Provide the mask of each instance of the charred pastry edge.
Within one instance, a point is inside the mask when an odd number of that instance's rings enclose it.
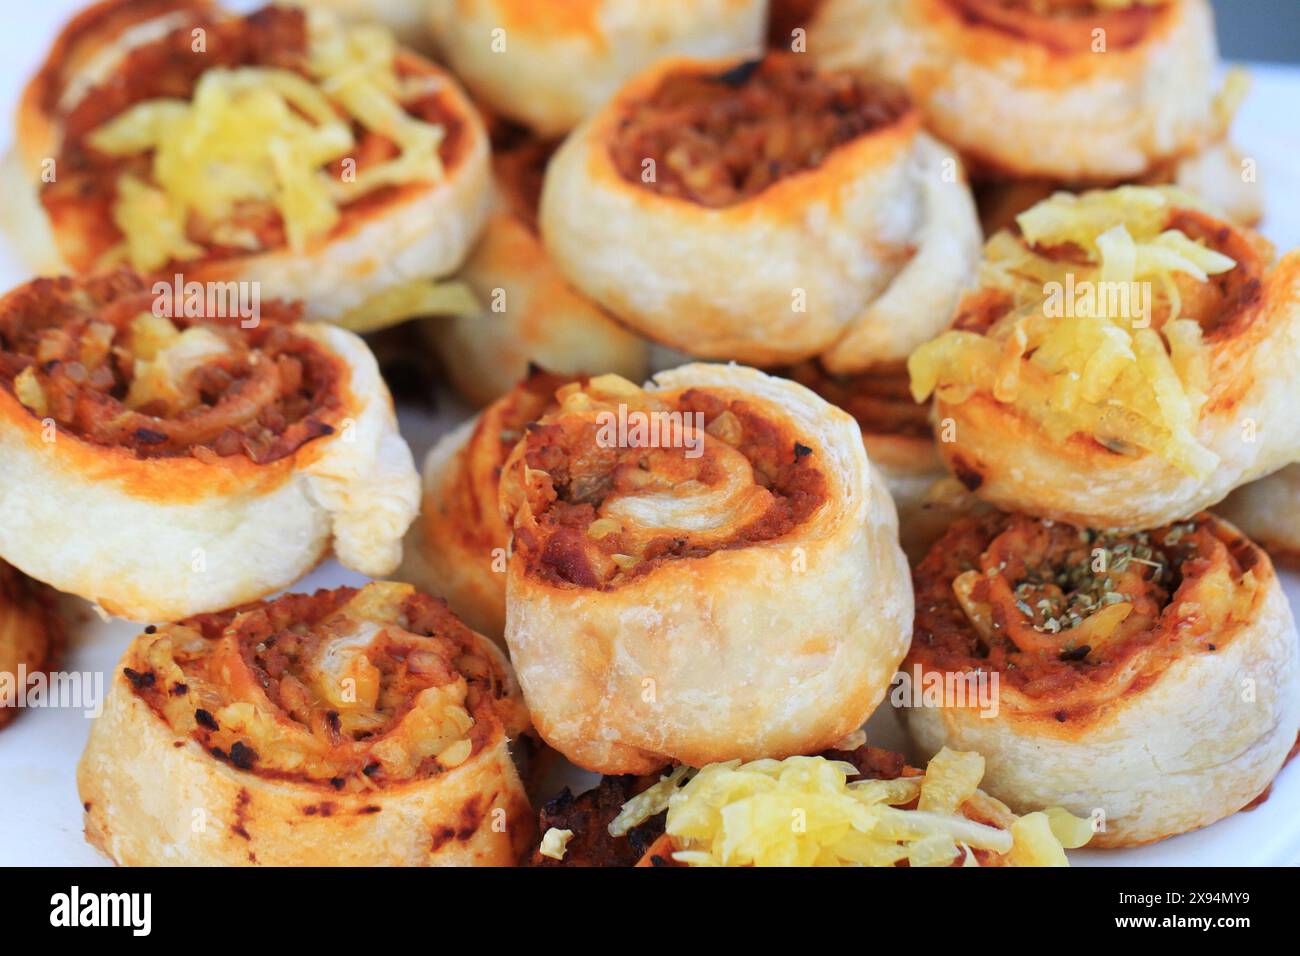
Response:
[[[615,373],[636,382],[644,379],[648,371],[648,343],[570,285],[556,267],[542,243],[537,223],[538,211],[520,180],[533,173],[524,167],[538,158],[529,153],[546,149],[545,160],[549,161],[549,145],[525,136],[523,142],[498,146],[494,156],[495,186],[493,210],[480,237],[457,274],[487,307],[477,314],[436,317],[420,324],[423,335],[440,357],[447,375],[457,390],[477,406],[485,406],[509,392],[527,373],[532,364],[567,375]],[[499,297],[504,308],[494,309]]]
[[[539,218],[546,248],[572,285],[622,322],[656,342],[696,355],[766,366],[792,363],[820,354],[835,372],[848,372],[899,359],[943,328],[979,257],[980,235],[973,202],[958,160],[922,131],[916,110],[835,148],[816,167],[780,178],[758,194],[730,206],[714,208],[659,194],[625,179],[609,153],[624,113],[653,93],[664,76],[681,71],[717,75],[737,66],[736,60],[695,61],[667,60],[633,79],[563,143],[547,170]],[[809,307],[801,313],[792,308],[794,290],[804,290]],[[947,163],[955,164],[953,178],[939,174]]]
[[[1178,0],[1150,13],[1138,42],[1099,56],[1090,50],[1068,53],[986,24],[973,24],[955,0],[825,0],[809,29],[808,46],[824,65],[871,68],[910,85],[928,113],[927,122],[937,136],[963,151],[979,178],[1047,176],[1065,180],[1101,183],[1140,177],[1162,162],[1188,156],[1212,144],[1223,133],[1214,111],[1213,71],[1217,56],[1211,12],[1207,0]],[[999,68],[1006,59],[1019,65],[1015,72]],[[1099,123],[1106,116],[1121,117],[1122,121]]]
[[[1022,717],[1003,702],[997,714],[985,718],[976,707],[905,707],[899,714],[916,751],[927,759],[943,746],[981,752],[987,761],[982,788],[1020,813],[1056,804],[1086,818],[1101,809],[1107,827],[1094,836],[1092,845],[1102,847],[1140,845],[1206,826],[1241,809],[1265,789],[1282,766],[1300,728],[1300,662],[1295,625],[1285,597],[1267,556],[1229,525],[1209,516],[1218,535],[1258,557],[1252,566],[1259,588],[1251,620],[1239,622],[1238,633],[1178,654],[1156,677],[1082,720],[1061,721],[1049,711]],[[1245,702],[1241,681],[1245,675],[1255,680],[1255,699]]]
[[[662,0],[648,5],[638,0],[605,0],[585,3],[593,20],[583,22],[583,10],[559,20],[542,20],[528,8],[532,0],[490,0],[469,11],[449,0],[431,0],[428,21],[436,48],[479,100],[546,137],[562,137],[609,99],[628,77],[662,59],[674,56],[715,57],[756,55],[761,50],[766,21],[766,3],[756,0]],[[512,68],[505,70],[485,39],[497,26],[507,29]]]
[[[192,457],[140,459],[123,449],[88,443],[39,419],[6,387],[0,387],[0,510],[10,517],[0,524],[0,555],[35,578],[94,602],[109,614],[139,620],[172,620],[246,603],[293,583],[331,550],[349,568],[378,577],[394,570],[400,558],[402,536],[418,511],[419,484],[409,448],[398,432],[393,406],[372,354],[358,336],[331,325],[299,323],[292,329],[316,343],[340,365],[338,421],[345,426],[305,444],[291,455],[261,466],[240,455],[207,463]]]
[[[34,635],[33,643],[41,655],[34,660],[22,655],[18,647],[0,646],[0,675],[8,676],[17,692],[22,694],[23,688],[19,683],[18,667],[25,667],[29,678],[38,673],[48,673],[59,665],[67,644],[67,635],[57,593],[51,588],[25,575],[0,559],[0,635],[7,641],[16,640],[20,643]],[[0,730],[18,717],[20,708],[0,705]]]
[[[824,749],[858,727],[884,695],[909,642],[912,605],[905,559],[897,544],[897,522],[887,490],[867,461],[856,422],[799,385],[747,368],[696,364],[657,375],[650,391],[674,392],[692,387],[745,399],[791,423],[821,463],[828,481],[826,502],[796,534],[750,547],[718,551],[698,560],[668,561],[611,591],[555,586],[525,573],[518,554],[510,557],[507,575],[507,642],[538,733],[578,766],[604,773],[647,773],[678,759],[696,766],[727,759],[778,756]],[[708,646],[718,649],[705,660],[673,656],[673,647]],[[654,705],[642,702],[644,677],[653,674],[657,690]],[[796,547],[802,548],[806,572],[795,571]]]
[[[265,299],[302,299],[307,320],[336,321],[398,283],[447,276],[458,267],[487,218],[490,199],[489,146],[479,114],[448,72],[404,49],[398,54],[401,64],[444,80],[445,106],[459,124],[464,142],[440,183],[411,183],[396,192],[378,208],[343,209],[344,220],[330,235],[299,254],[286,247],[224,259],[178,263],[188,281],[257,281]],[[131,0],[100,0],[80,12],[61,32],[41,69],[25,89],[18,109],[16,147],[2,166],[18,183],[0,209],[0,222],[35,273],[50,274],[69,271],[57,243],[54,224],[39,201],[42,159],[56,155],[61,122],[51,106],[49,87],[61,59],[102,56],[105,49],[129,48],[140,43],[132,35],[160,11],[170,13],[203,10],[230,17],[208,0],[158,0],[142,7]]]
[[[356,793],[343,792],[324,782],[275,778],[240,769],[235,762],[212,755],[193,737],[179,737],[162,716],[133,689],[131,677],[122,666],[116,667],[103,715],[95,723],[78,767],[78,786],[85,813],[87,841],[120,865],[270,865],[274,866],[475,865],[512,866],[532,841],[535,819],[509,751],[505,729],[497,721],[490,741],[461,765],[438,774]],[[474,634],[479,649],[508,677],[510,664],[489,640]],[[193,826],[202,810],[203,827]]]
[[[1220,459],[1220,465],[1205,480],[1189,475],[1154,451],[1131,456],[1108,449],[1089,434],[1076,433],[1063,442],[1051,442],[1044,427],[1014,406],[1002,403],[980,390],[959,404],[934,397],[933,421],[952,420],[957,441],[936,443],[942,457],[965,487],[996,507],[1101,529],[1152,528],[1181,521],[1217,503],[1235,488],[1300,458],[1300,419],[1286,411],[1298,401],[1287,347],[1275,347],[1300,336],[1300,251],[1288,253],[1270,267],[1262,239],[1247,228],[1206,217],[1235,249],[1248,250],[1246,289],[1234,312],[1205,336],[1204,348],[1209,368],[1210,395],[1201,411],[1194,437]],[[1258,441],[1242,441],[1242,422],[1270,423]],[[973,290],[958,307],[960,311],[989,290]]]

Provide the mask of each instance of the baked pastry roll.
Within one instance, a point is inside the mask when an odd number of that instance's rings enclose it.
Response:
[[[1239,91],[1235,80],[1216,96],[1214,73],[1218,60],[1209,0],[823,0],[810,27],[807,47],[821,65],[833,68],[859,68],[905,86],[925,116],[927,127],[969,159],[974,178],[1016,179],[1040,176],[1059,182],[1103,184],[1138,179],[1161,166],[1223,143]]]
[[[871,463],[882,475],[897,510],[901,546],[911,562],[919,561],[955,518],[973,506],[972,496],[949,474],[935,446],[926,405],[917,403],[911,398],[906,370],[901,365],[848,376],[830,375],[819,362],[807,362],[789,369],[788,376],[850,414],[858,422]]]
[[[680,766],[657,782],[653,777],[606,777],[593,789],[575,798],[567,789],[542,810],[539,831],[543,834],[531,863],[537,866],[1068,866],[1064,849],[1084,845],[1092,835],[1092,825],[1057,808],[1020,817],[978,788],[985,763],[978,753],[940,752],[924,771],[907,765],[902,755],[862,745],[852,750],[830,750],[818,756],[715,764],[696,771]]]
[[[559,390],[559,408],[532,425],[506,461],[501,480],[501,508],[513,535],[507,575],[506,640],[537,730],[549,744],[581,767],[605,773],[646,773],[675,760],[692,764],[819,751],[859,727],[883,696],[907,644],[910,613],[906,561],[898,547],[895,511],[882,481],[870,466],[854,420],[793,382],[742,367],[696,364],[659,374],[645,390],[610,375]]]
[[[1293,344],[1300,335],[1300,254],[1292,253],[1273,266],[1271,247],[1255,233],[1228,223],[1185,194],[1166,188],[1125,187],[1075,196],[1060,193],[1018,217],[1016,228],[997,234],[987,242],[979,289],[962,299],[952,329],[919,349],[908,361],[916,399],[936,395],[934,417],[953,439],[937,446],[959,479],[992,504],[1090,527],[1147,528],[1183,519],[1221,500],[1230,490],[1296,459],[1300,444],[1300,420],[1288,410],[1295,401]]]
[[[477,112],[447,73],[397,44],[378,26],[343,26],[325,10],[270,6],[244,17],[228,14],[206,0],[108,0],[85,9],[66,27],[22,97],[17,116],[17,181],[29,184],[35,195],[14,198],[8,218],[19,246],[39,273],[83,273],[124,261],[138,271],[207,282],[238,280],[259,283],[261,297],[301,299],[308,319],[333,321],[361,331],[402,317],[464,306],[464,298],[432,282],[458,267],[486,218],[489,195],[488,142]]]
[[[1300,465],[1290,465],[1266,477],[1237,489],[1215,508],[1215,512],[1236,526],[1252,540],[1267,550],[1276,563],[1300,571]]]
[[[512,449],[524,435],[527,426],[555,406],[555,392],[567,379],[536,371],[508,393],[443,438],[431,449],[424,463],[421,513],[409,531],[399,577],[446,599],[450,607],[475,630],[499,641],[503,640],[506,611],[506,556],[511,533],[498,508],[501,471]]]
[[[761,48],[767,10],[766,0],[659,0],[653,4],[637,0],[427,0],[433,36],[444,59],[475,95],[492,109],[546,137],[562,136],[607,101],[628,78],[664,58],[675,56],[714,57],[757,54]]]
[[[56,596],[53,590],[28,577],[4,561],[0,561],[0,729],[15,718],[31,678],[56,666],[65,645],[64,628],[56,607]]]
[[[373,21],[381,24],[389,30],[403,46],[422,52],[431,49],[432,45],[428,17],[428,0],[275,0],[281,4],[289,3],[306,7],[314,5],[327,7],[348,21],[359,22]]]
[[[920,130],[920,118],[901,93],[846,72],[817,73],[799,56],[772,56],[757,62],[671,60],[632,81],[560,147],[547,170],[541,201],[541,226],[547,250],[573,285],[625,323],[657,342],[699,357],[766,365],[790,364],[818,355],[831,372],[848,372],[899,361],[946,324],[957,297],[972,275],[981,239],[972,201],[957,160]]]
[[[359,337],[338,327],[300,322],[297,305],[265,301],[255,326],[201,314],[167,319],[154,311],[165,299],[137,276],[123,271],[95,278],[36,279],[0,298],[0,555],[41,581],[94,602],[109,613],[138,620],[170,620],[248,602],[291,584],[331,551],[351,569],[379,577],[394,570],[400,558],[402,537],[418,510],[419,484],[409,449],[398,433],[392,403],[370,352]]]
[[[1207,514],[1144,533],[1097,532],[1021,515],[994,514],[958,520],[914,572],[917,612],[911,652],[902,670],[920,687],[943,688],[943,694],[900,711],[912,741],[923,755],[948,747],[978,751],[988,760],[983,787],[1014,810],[1055,804],[1104,824],[1093,841],[1101,847],[1143,844],[1210,824],[1243,808],[1269,785],[1295,742],[1300,720],[1300,677],[1295,626],[1269,557],[1232,527]]]
[[[469,287],[483,307],[471,312],[429,319],[424,325],[454,386],[477,405],[485,405],[506,393],[528,374],[530,364],[564,375],[615,373],[640,382],[647,372],[647,344],[574,289],[557,270],[542,246],[537,224],[537,207],[542,178],[554,144],[516,134],[495,151],[493,162],[497,192],[496,207],[479,242],[458,275]]]
[[[508,738],[525,730],[528,720],[507,661],[495,646],[463,625],[443,604],[396,583],[372,583],[360,590],[346,588],[302,594],[148,629],[130,645],[114,675],[103,714],[95,723],[77,772],[88,840],[120,865],[512,865],[531,842],[534,819],[507,747]]]

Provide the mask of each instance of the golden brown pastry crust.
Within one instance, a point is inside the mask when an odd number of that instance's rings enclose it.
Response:
[[[892,502],[868,461],[853,419],[792,382],[741,367],[698,364],[659,374],[647,392],[594,379],[585,391],[572,392],[513,452],[502,477],[502,507],[515,532],[507,579],[507,640],[537,729],[545,740],[580,766],[606,773],[647,772],[676,759],[698,766],[711,761],[816,752],[857,728],[882,697],[906,645],[909,591]],[[645,445],[604,448],[591,433],[624,401],[636,408],[701,407],[709,428],[700,457],[689,460],[680,446],[644,450],[647,472],[634,467]]]
[[[1267,550],[1275,563],[1293,570],[1300,570],[1300,464],[1293,464],[1237,489],[1214,508],[1215,512],[1238,528],[1252,540]]]
[[[307,319],[335,321],[348,316],[380,294],[402,283],[448,275],[461,263],[487,216],[490,184],[488,139],[475,109],[448,73],[409,51],[399,49],[395,65],[405,75],[426,78],[438,86],[434,108],[451,132],[440,151],[446,173],[442,181],[391,187],[343,207],[341,220],[326,236],[298,253],[281,240],[256,253],[210,247],[202,259],[171,263],[161,271],[168,276],[183,269],[187,280],[200,282],[249,281],[260,283],[262,297],[303,300]],[[39,72],[26,87],[17,112],[16,148],[7,168],[19,176],[0,218],[35,273],[46,274],[90,271],[119,236],[108,214],[108,202],[116,187],[108,181],[91,179],[89,201],[42,180],[44,161],[59,158],[59,176],[73,176],[80,160],[63,161],[69,118],[101,109],[92,102],[115,83],[126,91],[151,82],[151,74],[167,66],[167,56],[181,57],[179,74],[196,73],[182,62],[188,55],[215,66],[215,56],[190,51],[190,28],[200,24],[211,34],[235,20],[209,0],[102,0],[79,13],[56,39]],[[273,24],[300,16],[297,12],[273,8],[259,12],[247,31],[269,33]],[[132,59],[154,47],[171,53]],[[275,56],[288,54],[271,38]],[[182,90],[163,90],[157,94],[175,96]]]
[[[180,324],[205,326],[251,345],[252,364],[235,378],[241,389],[219,386],[194,408],[171,417],[151,418],[148,404],[128,413],[143,426],[124,436],[88,433],[80,423],[83,403],[90,398],[106,406],[89,420],[127,413],[118,401],[92,391],[69,412],[50,407],[40,414],[20,400],[22,368],[33,360],[7,339],[0,344],[6,374],[0,377],[0,554],[32,576],[92,601],[111,614],[138,620],[171,620],[256,599],[296,581],[331,549],[350,568],[377,576],[391,572],[399,562],[402,537],[418,508],[418,478],[373,357],[359,337],[333,326],[283,320],[293,307],[269,304],[258,328],[242,330],[234,320],[186,320]],[[259,464],[238,440],[227,449],[227,434],[199,436],[175,446],[168,434],[184,435],[197,411],[262,428],[274,408],[244,414],[239,407],[257,397],[269,363],[259,343],[279,333],[295,337],[334,378],[328,402],[279,433],[310,427],[301,443]],[[132,318],[149,312],[154,299],[145,281],[125,272],[93,279],[37,279],[0,299],[0,337],[32,323],[57,335],[65,323],[100,320],[118,347],[130,349],[135,333]],[[132,382],[129,350],[125,367],[114,357],[81,371],[95,376],[117,367],[115,383]],[[277,366],[273,386],[295,396],[291,367]],[[185,382],[226,362],[225,354],[203,361]]]
[[[919,118],[894,92],[844,76],[818,76],[792,57],[769,57],[761,66],[725,61],[668,60],[634,79],[563,144],[548,167],[541,203],[542,236],[556,265],[575,287],[627,324],[657,342],[700,357],[773,366],[819,355],[837,373],[900,360],[944,325],[978,258],[979,226],[959,162],[920,130]],[[748,146],[714,158],[724,165],[749,161],[749,167],[732,173],[740,182],[772,180],[756,192],[742,187],[734,197],[692,198],[674,149],[665,146],[665,155],[641,157],[642,145],[625,141],[628,118],[646,118],[645,103],[653,102],[664,129],[687,128],[673,121],[675,88],[693,87],[689,109],[732,101],[744,105]],[[836,123],[821,132],[833,135],[825,150],[793,156],[773,177],[748,152],[764,122],[798,114],[801,93],[773,94],[766,85],[808,85],[823,106],[828,87],[849,103],[851,138],[839,142]],[[628,175],[651,159],[655,162],[653,184]],[[827,119],[822,113],[806,117],[811,124]]]
[[[790,369],[788,376],[853,416],[859,425],[871,463],[883,476],[898,513],[900,544],[912,564],[920,560],[932,544],[956,518],[974,506],[972,496],[952,480],[935,446],[926,404],[917,404],[908,392],[906,369],[898,366],[850,376],[833,376],[818,362],[807,362]]]
[[[561,375],[614,373],[639,382],[647,374],[647,345],[638,335],[616,323],[612,317],[574,289],[557,270],[542,245],[537,224],[537,204],[543,174],[554,145],[525,136],[497,147],[493,159],[497,191],[495,208],[481,238],[457,276],[471,287],[483,309],[477,313],[434,318],[422,324],[456,389],[477,405],[486,405],[513,389],[533,365]]]
[[[493,109],[545,136],[562,136],[611,97],[626,79],[660,60],[675,56],[713,57],[757,54],[761,48],[767,4],[761,0],[584,0],[428,0],[428,17],[435,41],[446,61],[477,97]]]
[[[493,644],[467,629],[437,603],[401,585],[373,584],[358,593],[350,589],[301,595],[158,628],[137,638],[116,670],[104,713],[96,722],[77,773],[89,841],[121,865],[513,865],[532,839],[533,817],[507,748],[508,738],[528,724],[508,663]],[[370,665],[384,671],[376,703],[365,696]],[[362,647],[365,667],[346,656]],[[353,679],[353,706],[348,703],[346,679]],[[436,758],[424,742],[431,733],[436,743]],[[297,758],[300,770],[285,769]]]
[[[950,469],[972,491],[998,508],[1022,511],[1090,527],[1147,528],[1181,520],[1221,500],[1235,488],[1295,460],[1300,450],[1300,422],[1287,409],[1295,402],[1292,370],[1300,328],[1300,253],[1291,252],[1273,265],[1271,247],[1258,234],[1201,211],[1170,205],[1170,224],[1189,229],[1211,248],[1227,252],[1238,264],[1209,286],[1220,302],[1200,320],[1204,333],[1202,350],[1207,364],[1208,393],[1194,426],[1194,439],[1219,457],[1220,464],[1204,477],[1188,473],[1160,454],[1133,448],[1114,450],[1090,434],[1076,432],[1064,441],[1053,441],[1041,423],[1016,405],[1003,402],[982,386],[946,399],[941,387],[934,405],[934,419],[949,429],[955,440],[936,444]],[[982,334],[1007,311],[1001,291],[984,287],[968,294],[959,305],[953,328]]]
[[[983,788],[1015,809],[1055,805],[1106,822],[1093,841],[1098,846],[1135,846],[1208,825],[1239,810],[1265,789],[1282,765],[1300,727],[1300,674],[1295,626],[1269,557],[1232,527],[1208,515],[1145,535],[1107,538],[1020,516],[991,515],[957,522],[914,573],[918,612],[912,649],[902,671],[924,681],[979,671],[999,677],[992,712],[972,697],[900,711],[914,745],[927,757],[943,746],[978,751],[988,760]],[[1104,610],[1080,612],[1083,623],[1052,630],[1064,597],[1082,593],[1091,602],[1093,581],[1110,580],[1122,600],[1103,599]],[[1093,621],[1121,606],[1132,608],[1113,630],[1086,631]],[[1067,575],[1061,588],[1026,584],[1046,574]],[[958,595],[966,567],[976,576],[967,605]],[[1106,572],[1096,572],[1097,548],[1105,548]],[[1127,542],[1129,562],[1116,547]]]
[[[56,607],[56,596],[53,590],[28,577],[0,560],[0,677],[9,683],[15,692],[21,693],[22,677],[50,671],[57,665],[65,644],[64,627]],[[0,701],[0,730],[17,717],[18,708],[10,706],[7,701]]]
[[[1049,177],[1059,181],[1102,183],[1139,178],[1161,163],[1187,156],[1223,138],[1226,121],[1216,108],[1213,75],[1217,58],[1212,15],[1207,0],[1180,0],[1123,10],[1074,9],[1058,15],[1038,14],[1007,0],[827,0],[819,8],[809,32],[808,49],[823,65],[869,69],[905,86],[926,115],[927,127],[967,157],[977,178]]]
[[[440,440],[424,461],[421,512],[409,533],[399,577],[447,600],[452,609],[477,631],[501,642],[505,630],[506,556],[511,531],[499,511],[499,479],[506,460],[528,426],[555,405],[554,393],[567,379],[537,371],[466,423]]]

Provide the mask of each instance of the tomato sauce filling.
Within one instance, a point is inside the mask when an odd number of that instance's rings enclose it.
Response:
[[[455,750],[455,767],[479,752],[500,732],[504,690],[501,668],[482,651],[472,632],[440,601],[396,585],[371,585],[361,591],[350,588],[299,594],[151,629],[133,645],[123,667],[132,688],[178,734],[194,740],[215,757],[242,770],[272,778],[314,781],[344,792],[363,792],[391,782],[430,776],[447,769],[449,750]],[[394,599],[371,595],[372,588],[403,591]],[[370,604],[383,603],[382,614],[369,613]]]
[[[56,159],[57,179],[42,186],[41,202],[55,223],[75,222],[78,234],[75,249],[66,249],[79,272],[90,268],[122,239],[112,215],[119,176],[128,172],[148,182],[151,153],[127,157],[104,155],[90,146],[86,137],[130,107],[147,100],[163,98],[190,100],[203,73],[217,68],[262,67],[288,70],[307,77],[308,36],[303,10],[270,5],[241,18],[195,9],[187,22],[161,38],[131,49],[109,78],[88,91],[62,118],[64,136]],[[445,91],[433,90],[401,104],[409,115],[445,128],[439,154],[446,168],[453,168],[470,140]],[[220,224],[252,233],[263,250],[285,247],[287,241],[282,219],[271,203],[249,203],[242,207],[236,221]],[[353,122],[355,173],[396,156],[399,148],[389,137]],[[249,254],[247,248],[222,244],[197,223],[191,223],[189,238],[205,247],[204,262]],[[344,206],[360,215],[392,200],[401,186],[384,186]],[[53,107],[62,91],[62,63],[51,62],[42,70],[47,107]],[[395,66],[400,80],[421,74],[400,57]],[[205,49],[195,52],[193,30],[205,31]],[[334,177],[342,176],[342,159],[325,170]]]
[[[618,445],[601,437],[601,425],[588,416],[557,413],[527,427],[518,468],[544,474],[543,480],[528,491],[533,521],[515,524],[515,551],[523,556],[529,573],[554,583],[605,589],[649,572],[662,561],[704,557],[718,550],[740,548],[780,538],[806,522],[828,497],[828,484],[811,448],[786,426],[771,421],[761,410],[743,399],[729,399],[696,387],[668,396],[655,395],[654,411],[679,414],[686,429],[703,428],[691,433],[699,454],[685,447]],[[710,528],[644,528],[618,509],[628,499],[696,506],[708,512]]]
[[[245,329],[238,318],[161,318],[152,314],[156,298],[143,280],[125,270],[84,280],[40,278],[8,296],[0,308],[0,383],[37,417],[50,420],[83,440],[102,446],[126,449],[139,458],[192,456],[205,461],[241,455],[261,465],[287,457],[315,438],[331,434],[341,410],[339,359],[293,328],[299,317],[299,307],[279,302],[262,303],[257,327]]]
[[[1096,53],[1097,30],[1103,31],[1108,49],[1123,49],[1140,43],[1146,36],[1159,12],[1159,6],[1138,2],[1126,7],[1102,4],[1092,0],[945,0],[967,23],[999,31],[1011,36],[1036,43],[1061,54]]]
[[[1183,652],[1214,652],[1252,612],[1260,584],[1253,574],[1269,571],[1261,551],[1207,514],[1145,533],[1099,532],[1026,516],[991,513],[960,518],[913,571],[916,606],[913,644],[903,670],[919,664],[928,671],[960,673],[979,670],[991,672],[1062,723],[1120,694],[1145,687]]]
[[[665,77],[647,97],[626,107],[609,147],[614,166],[625,179],[661,195],[693,202],[711,208],[723,208],[751,199],[783,178],[819,167],[835,149],[895,123],[911,109],[905,93],[870,82],[849,71],[820,72],[800,62],[800,56],[771,56],[744,63],[720,73],[679,72]],[[654,178],[646,176],[647,160],[654,161]]]

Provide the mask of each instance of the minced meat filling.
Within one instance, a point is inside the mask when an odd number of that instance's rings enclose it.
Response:
[[[0,386],[10,390],[36,417],[50,419],[86,442],[129,450],[142,459],[191,455],[203,460],[240,455],[262,465],[285,457],[316,437],[331,434],[341,408],[339,359],[291,328],[299,316],[299,307],[277,302],[262,303],[256,328],[241,328],[240,319],[159,318],[153,314],[155,298],[143,279],[123,271],[88,279],[39,279],[8,297],[0,316]]]
[[[691,457],[680,448],[646,447],[605,447],[598,439],[598,425],[587,419],[564,418],[530,425],[524,441],[524,462],[528,468],[548,473],[550,496],[532,506],[537,525],[516,527],[515,550],[523,554],[531,572],[555,582],[593,588],[608,587],[649,571],[661,560],[704,557],[721,549],[739,548],[783,537],[811,517],[827,498],[827,481],[810,447],[745,400],[725,398],[695,387],[665,401],[688,422],[699,412],[705,429],[699,456]],[[763,504],[723,538],[686,532],[646,537],[644,530],[599,515],[607,498],[648,494],[702,494],[735,478],[727,472],[722,445],[741,454],[752,470],[753,489]]]
[[[717,74],[679,73],[666,77],[649,97],[628,107],[610,146],[613,163],[623,177],[657,193],[714,208],[728,207],[753,197],[781,179],[819,166],[836,148],[896,122],[911,108],[904,93],[869,82],[848,71],[818,72],[795,57],[771,56]],[[654,161],[654,176],[646,176],[647,160]]]
[[[367,592],[341,588],[312,594],[296,594],[233,611],[205,615],[155,629],[134,645],[123,667],[132,688],[180,734],[188,735],[219,759],[264,776],[314,780],[348,792],[438,772],[450,748],[456,752],[455,766],[479,751],[498,728],[493,716],[503,692],[499,670],[475,645],[472,633],[441,602],[415,592],[402,599],[391,619],[366,615]]]
[[[1079,688],[1102,687],[1114,680],[1132,680],[1134,669],[1161,667],[1187,638],[1214,652],[1216,610],[1205,599],[1224,590],[1218,583],[1196,591],[1215,574],[1231,589],[1259,559],[1251,546],[1228,536],[1209,515],[1143,533],[1098,532],[1025,516],[995,513],[959,519],[913,572],[916,610],[912,649],[904,670],[916,663],[941,672],[990,671],[1032,698],[1078,697]]]
[[[56,164],[58,179],[42,185],[41,200],[54,222],[76,222],[83,241],[78,253],[81,268],[89,268],[120,239],[112,214],[119,175],[128,172],[148,180],[150,164],[149,156],[107,156],[89,147],[86,137],[133,105],[152,99],[191,99],[202,74],[217,68],[263,67],[287,70],[307,76],[308,41],[304,10],[270,5],[244,17],[219,16],[196,9],[190,21],[157,40],[131,49],[109,79],[88,91],[63,118],[64,134]],[[410,116],[444,127],[439,154],[445,166],[453,167],[468,142],[465,129],[441,90],[434,88],[401,105]],[[277,210],[270,204],[250,203],[240,210],[237,222],[224,223],[255,235],[259,249],[275,249],[287,244],[286,232]],[[355,145],[349,173],[361,173],[368,165],[388,160],[399,152],[393,140],[354,122]],[[226,245],[192,222],[190,238],[203,244],[208,260],[247,254],[248,248]],[[388,187],[359,198],[352,206],[362,210],[383,204],[397,187]],[[44,74],[51,95],[58,88],[63,64],[49,64]],[[204,30],[204,49],[195,51],[193,30]],[[326,170],[330,175],[342,178],[343,168],[341,160]],[[396,67],[400,78],[410,74],[399,60]]]

